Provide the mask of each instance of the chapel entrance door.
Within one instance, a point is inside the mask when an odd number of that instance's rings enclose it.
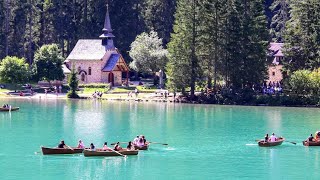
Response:
[[[111,71],[108,76],[108,82],[111,83],[112,86],[114,86],[114,75]]]

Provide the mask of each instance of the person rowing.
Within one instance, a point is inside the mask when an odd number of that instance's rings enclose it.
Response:
[[[80,139],[78,143],[78,144],[77,148],[84,149],[85,147],[85,146],[81,139]]]
[[[306,141],[311,142],[311,141],[315,141],[315,139],[311,133],[310,135]]]
[[[104,151],[110,151],[111,149],[107,146],[107,142],[105,142],[102,149]]]
[[[67,148],[66,144],[65,144],[64,140],[60,140],[62,141],[58,144],[58,148]]]
[[[147,140],[146,140],[144,135],[142,135],[142,138],[143,140],[145,146],[147,142]]]
[[[122,150],[122,147],[120,146],[120,142],[117,142],[114,147],[115,152],[116,151],[118,151]]]
[[[127,150],[130,151],[131,150],[135,150],[135,149],[131,141],[129,141],[127,146]]]
[[[92,142],[90,145],[90,149],[91,151],[95,151],[96,150],[94,144]]]
[[[264,139],[265,142],[268,142],[269,140],[269,135],[267,133]]]

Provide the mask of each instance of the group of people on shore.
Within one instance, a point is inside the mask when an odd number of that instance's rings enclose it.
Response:
[[[93,99],[94,98],[102,97],[103,93],[104,92],[99,91],[95,91],[92,95]]]
[[[138,148],[140,148],[147,145],[147,140],[146,142],[145,136],[141,135],[137,135],[137,136],[133,141],[129,141],[127,146],[126,149],[127,151],[135,150]],[[125,150],[121,147],[120,142],[115,143],[114,147],[109,147],[107,142],[106,142],[102,145],[104,146],[100,149],[103,151],[120,151]],[[60,140],[62,141],[58,144],[58,148],[72,149],[71,147],[65,144],[64,140]],[[78,143],[77,148],[84,149],[86,148],[82,140],[79,140]],[[96,151],[97,149],[93,143],[91,143],[89,149],[93,151]]]

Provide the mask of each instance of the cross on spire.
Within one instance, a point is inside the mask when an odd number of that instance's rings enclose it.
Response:
[[[111,27],[111,24],[109,12],[109,1],[107,0],[107,5],[106,3],[107,8],[104,24],[104,28],[102,30],[103,34],[99,36],[101,37],[99,38],[102,38],[102,45],[106,47],[106,50],[113,49],[115,48],[113,44],[113,39],[111,39],[115,37],[112,33],[113,31]]]

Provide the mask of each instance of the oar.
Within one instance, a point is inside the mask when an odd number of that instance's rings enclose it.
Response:
[[[74,151],[74,149],[67,145],[64,145],[67,147],[73,151]]]
[[[298,143],[295,142],[285,141],[291,143],[295,145]]]
[[[127,156],[120,153],[121,152],[116,151],[111,148],[109,148],[110,150],[124,157],[125,159]]]
[[[121,144],[125,144],[129,142],[127,142],[118,142]],[[118,143],[116,143],[111,143],[111,145],[114,145]]]
[[[169,145],[167,143],[163,143],[155,142],[146,142],[149,143],[156,144]]]

